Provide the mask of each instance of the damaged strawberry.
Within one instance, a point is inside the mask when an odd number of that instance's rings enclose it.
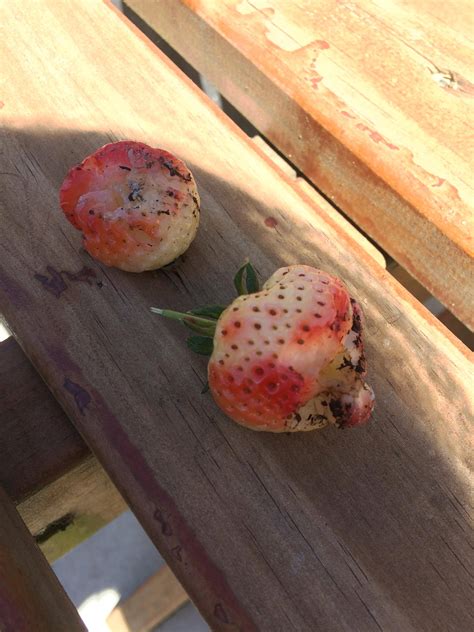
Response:
[[[95,258],[108,265],[132,272],[140,272],[159,268],[171,262],[185,252],[195,237],[199,222],[199,197],[194,179],[190,171],[182,161],[166,151],[133,141],[118,141],[104,146],[69,171],[60,189],[60,204],[68,220],[83,233],[83,247]]]
[[[208,376],[209,387],[216,403],[234,421],[252,429],[275,432],[307,431],[333,424],[342,428],[360,425],[368,421],[374,405],[373,391],[364,381],[366,369],[362,338],[362,312],[357,302],[351,298],[345,285],[335,276],[305,265],[294,265],[278,269],[260,289],[257,276],[252,266],[246,262],[236,275],[235,283],[239,296],[228,307],[214,306],[182,313],[153,308],[152,312],[181,321],[197,333],[188,339],[188,346],[198,353],[209,355]]]

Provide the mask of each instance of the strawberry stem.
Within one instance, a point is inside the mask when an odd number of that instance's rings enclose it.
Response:
[[[213,319],[207,318],[200,316],[196,316],[188,313],[184,313],[172,310],[150,307],[151,312],[161,315],[165,317],[183,322],[186,322],[195,324],[199,324],[207,326],[214,326],[217,320]]]
[[[217,321],[217,318],[208,317],[201,315],[197,315],[191,312],[184,313],[171,310],[152,307],[150,309],[152,312],[171,319],[176,320],[181,322],[194,331],[199,334],[210,337],[212,339],[214,335]]]
[[[171,319],[179,321],[199,335],[188,337],[187,342],[188,346],[194,351],[203,355],[211,355],[213,348],[213,340],[218,320],[225,309],[225,306],[219,305],[209,305],[184,312],[180,312],[172,310],[153,307],[150,308],[151,312],[165,317]],[[259,281],[255,270],[247,259],[237,273],[234,279],[234,284],[239,295],[254,293],[259,291]]]

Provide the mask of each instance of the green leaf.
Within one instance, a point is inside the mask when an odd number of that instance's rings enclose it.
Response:
[[[213,338],[206,336],[189,336],[186,341],[188,347],[193,351],[201,355],[210,356],[213,351]]]
[[[209,383],[206,379],[206,382],[201,391],[201,394],[205,394],[206,393],[209,391]]]
[[[234,278],[234,284],[236,289],[239,296],[242,295],[247,294],[245,286],[245,282],[244,277],[245,268],[247,264],[246,263],[240,267],[236,274]]]
[[[246,284],[247,290],[249,294],[258,292],[260,289],[260,285],[257,274],[252,264],[248,263],[246,267],[247,276],[246,279]]]
[[[234,284],[238,294],[243,295],[258,292],[260,288],[258,278],[255,270],[251,263],[247,261],[240,268],[234,278]]]

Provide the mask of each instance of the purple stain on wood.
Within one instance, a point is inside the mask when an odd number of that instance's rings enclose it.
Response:
[[[357,117],[351,113],[347,111],[343,110],[341,113],[342,115],[348,118],[354,119]]]
[[[5,105],[5,103],[4,102],[0,100],[0,109],[2,109]]]
[[[250,632],[257,632],[257,627],[251,617],[237,600],[224,574],[210,558],[208,552],[200,542],[179,511],[174,500],[158,482],[153,471],[141,451],[131,440],[120,422],[110,410],[99,392],[88,384],[88,391],[69,379],[70,389],[78,388],[94,401],[94,406],[88,416],[90,420],[93,414],[97,422],[95,425],[83,425],[80,417],[74,420],[97,455],[104,464],[120,489],[128,499],[134,499],[133,508],[135,512],[165,556],[168,548],[168,557],[184,562],[186,574],[179,577],[194,601],[199,603],[201,611],[213,617],[216,602],[225,604],[225,613],[230,613],[238,628]],[[53,346],[48,347],[48,355],[60,368],[65,368],[79,381],[82,377],[81,371],[64,349]],[[161,508],[159,514],[169,516],[167,522],[173,525],[173,534],[163,539],[163,526],[157,531],[153,523],[157,521],[155,514],[157,505]],[[150,502],[155,504],[155,509],[151,515],[148,508]],[[140,492],[133,488],[133,480],[139,488]],[[112,449],[115,453],[112,459],[110,454]]]
[[[77,366],[70,357],[65,350],[55,346],[48,346],[47,350],[48,352],[48,357],[56,366],[59,370],[60,374],[75,374],[81,377],[81,372]]]
[[[221,603],[217,603],[214,608],[214,615],[217,619],[226,624],[231,624],[231,622],[226,612]]]
[[[171,527],[167,521],[165,521],[161,511],[157,509],[154,513],[153,516],[159,523],[161,526],[161,530],[162,534],[168,537],[172,535],[173,535],[173,531]]]
[[[3,272],[0,276],[0,291],[4,293],[8,299],[7,303],[19,308],[26,308],[32,303],[27,293],[17,281],[9,277]],[[5,316],[7,316],[7,310],[5,307]]]
[[[443,186],[441,185],[445,183],[445,178],[437,177],[437,182],[431,185],[431,186],[435,188],[438,187]]]
[[[250,616],[238,602],[224,575],[210,558],[208,553],[188,525],[179,511],[172,497],[160,486],[140,449],[135,446],[120,423],[108,408],[98,392],[92,389],[96,411],[104,438],[120,457],[123,468],[108,470],[128,489],[130,498],[129,477],[133,477],[141,489],[143,496],[142,501],[152,501],[158,504],[169,518],[173,525],[173,536],[166,539],[171,543],[166,545],[161,539],[162,547],[167,546],[171,555],[180,546],[179,555],[187,560],[188,573],[194,575],[194,581],[188,585],[185,578],[181,578],[192,598],[200,603],[201,611],[212,614],[216,597],[225,603],[227,610],[232,612],[234,618],[239,624],[240,628],[250,632],[256,632],[257,628]],[[100,457],[102,450],[102,443],[95,434],[87,437]],[[193,587],[201,585],[199,595],[193,592]],[[139,514],[144,515],[136,504],[133,509]],[[125,481],[120,475],[121,471],[125,473]],[[162,522],[160,531],[163,536],[163,527]],[[151,533],[153,528],[149,524]]]
[[[267,217],[264,221],[264,223],[267,227],[272,228],[276,228],[277,224],[278,226],[278,221],[273,217]]]
[[[58,299],[61,295],[68,287],[64,279],[64,277],[70,281],[77,282],[83,282],[91,285],[93,278],[96,278],[96,274],[93,269],[85,267],[76,273],[72,273],[68,271],[57,271],[53,266],[47,266],[46,269],[50,277],[40,274],[35,274],[34,278],[40,282],[46,290],[53,294]]]
[[[389,149],[394,150],[399,150],[399,147],[389,142],[379,133],[366,125],[359,123],[356,127],[362,131],[366,131],[369,133],[369,137],[376,143],[381,143],[388,147]]]
[[[172,552],[175,558],[180,562],[184,561],[183,560],[181,555],[182,547],[179,545],[172,548]]]
[[[63,385],[68,392],[73,395],[76,405],[83,416],[85,410],[91,401],[91,397],[89,393],[82,387],[78,384],[72,381],[68,378],[65,378]]]
[[[37,280],[43,285],[44,289],[48,291],[53,294],[57,298],[59,298],[63,292],[67,289],[67,285],[63,279],[60,273],[51,266],[47,266],[47,271],[51,277],[49,279],[46,275],[36,274],[33,277]]]

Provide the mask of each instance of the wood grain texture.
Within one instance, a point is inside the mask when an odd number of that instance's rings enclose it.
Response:
[[[434,631],[469,629],[471,622],[469,482],[472,454],[470,439],[472,366],[466,349],[314,204],[310,206],[295,186],[144,38],[108,6],[90,0],[82,3],[80,12],[71,12],[68,1],[2,3],[0,48],[5,59],[0,162],[2,196],[1,223],[9,242],[0,241],[0,307],[12,330],[62,406],[79,429],[213,630]],[[378,399],[373,421],[365,428],[350,433],[331,430],[288,437],[254,433],[228,421],[201,390],[205,377],[205,360],[189,355],[179,323],[164,322],[148,312],[151,305],[185,309],[197,304],[228,301],[232,297],[231,278],[246,255],[265,279],[280,265],[297,262],[312,264],[342,276],[365,309],[370,380]],[[183,259],[167,270],[135,276],[103,267],[83,253],[78,233],[67,223],[58,208],[57,191],[68,168],[104,142],[126,137],[162,146],[184,158],[196,177],[202,200],[202,222],[198,237]],[[85,282],[71,280],[85,265],[96,275]]]
[[[14,501],[18,502],[28,497],[58,478],[82,462],[90,452],[84,442],[18,344],[12,337],[0,343],[0,484]]]
[[[126,509],[126,504],[59,405],[14,339],[10,338],[0,343],[0,484],[17,505],[17,509],[32,534],[39,539],[39,546],[50,563],[88,537]]]
[[[16,511],[14,505],[0,486],[0,631],[5,632],[44,632],[86,632],[86,627],[82,622],[76,609],[71,602]]]
[[[333,222],[340,225],[342,230],[352,239],[358,243],[379,265],[386,268],[386,262],[383,254],[356,228],[347,221],[330,203],[325,201],[312,185],[303,178],[298,176],[293,167],[285,160],[260,136],[256,136],[251,139],[272,161],[278,167],[305,193],[309,201],[313,200],[319,209],[322,205]]]
[[[222,94],[351,218],[472,330],[474,326],[474,282],[472,257],[474,252],[473,137],[474,78],[471,67],[474,56],[472,3],[468,1],[439,3],[434,0],[414,3],[401,0],[390,2],[361,0],[149,0],[126,0],[126,5],[150,25],[189,62],[215,84]]]
[[[53,481],[17,505],[17,509],[30,531],[37,539],[39,546],[50,563],[93,534],[127,509],[126,503],[96,459],[90,454],[82,462],[59,478]]]
[[[181,607],[189,601],[189,597],[168,566],[163,566],[159,571],[147,580],[129,597],[117,605],[107,618],[107,624],[111,632],[149,632],[154,629]]]

